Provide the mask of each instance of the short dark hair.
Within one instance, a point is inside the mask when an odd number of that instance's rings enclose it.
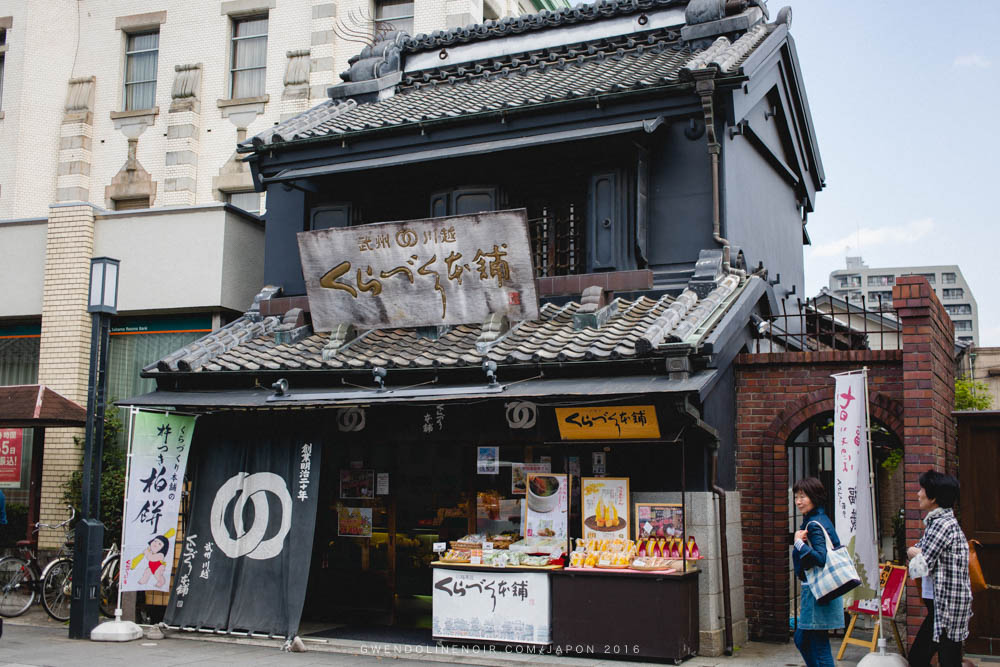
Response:
[[[807,496],[815,507],[820,507],[826,504],[827,497],[827,493],[821,481],[815,477],[806,477],[797,481],[793,487],[793,494],[801,491]]]
[[[165,556],[168,554],[169,546],[169,541],[167,537],[163,535],[157,535],[148,542],[148,545],[151,546],[154,541],[158,540],[162,540],[162,546],[156,551]]]
[[[920,474],[919,483],[924,490],[928,498],[935,501],[940,508],[952,508],[959,497],[959,482],[954,476],[940,473],[932,469]]]

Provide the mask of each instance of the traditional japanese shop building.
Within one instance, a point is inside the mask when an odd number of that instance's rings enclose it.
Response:
[[[674,644],[650,655],[718,654],[747,637],[740,501],[737,484],[737,355],[746,351],[782,297],[802,293],[805,221],[824,179],[786,8],[771,16],[763,2],[617,0],[427,35],[393,35],[357,55],[328,101],[240,144],[258,188],[267,192],[265,286],[243,317],[145,368],[159,390],[126,403],[201,413],[192,447],[195,523],[215,501],[224,457],[266,468],[269,452],[310,450],[308,486],[319,470],[318,491],[298,500],[316,509],[315,529],[290,522],[300,560],[246,560],[256,574],[277,566],[290,583],[274,599],[289,610],[273,626],[257,627],[237,610],[264,604],[245,569],[235,580],[234,604],[222,617],[200,612],[192,594],[174,595],[166,618],[184,626],[283,633],[297,629],[299,609],[312,619],[374,612],[404,624],[420,615],[419,601],[432,594],[431,543],[458,541],[488,520],[520,519],[513,465],[540,464],[569,480],[568,537],[578,537],[587,518],[572,487],[585,478],[628,478],[628,503],[683,503],[685,532],[696,537],[704,557],[697,574],[607,583],[568,573],[551,575],[551,642],[589,619],[566,616],[585,592],[603,590],[598,612],[614,619],[655,586],[659,601],[678,614]],[[211,529],[241,532],[242,520],[222,518]],[[638,627],[652,637],[663,629],[647,623]]]

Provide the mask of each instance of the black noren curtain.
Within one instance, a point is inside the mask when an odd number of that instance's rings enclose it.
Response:
[[[194,438],[189,466],[193,481],[193,502],[165,620],[170,625],[293,637],[297,633],[306,590],[315,526],[323,436],[317,420],[300,415],[294,418],[244,413],[201,417]]]

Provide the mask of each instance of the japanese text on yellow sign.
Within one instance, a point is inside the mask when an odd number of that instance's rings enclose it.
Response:
[[[660,437],[655,407],[651,405],[639,406],[585,407],[563,408],[555,408],[556,416],[561,438],[565,440],[607,440],[647,438],[654,439]]]

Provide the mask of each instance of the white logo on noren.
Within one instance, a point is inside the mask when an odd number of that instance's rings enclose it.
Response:
[[[226,481],[217,491],[211,510],[211,531],[217,546],[229,557],[234,559],[244,556],[258,560],[270,559],[280,554],[283,548],[284,539],[291,528],[292,500],[285,481],[280,475],[268,472],[251,474],[241,471]],[[264,541],[269,522],[269,503],[266,492],[274,494],[281,501],[281,524],[277,534]],[[248,501],[253,502],[254,514],[253,523],[246,530],[243,521],[243,510]],[[227,508],[235,498],[232,508],[232,522],[236,537],[231,536],[225,522]]]

